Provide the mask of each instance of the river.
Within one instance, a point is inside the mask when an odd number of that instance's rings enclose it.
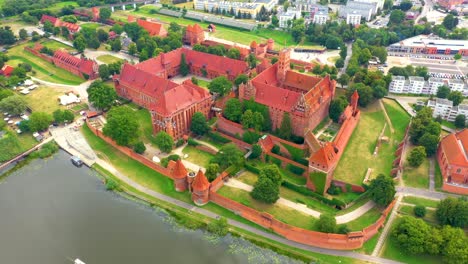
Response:
[[[26,166],[12,173],[0,183],[0,264],[57,264],[72,263],[72,259],[79,258],[88,264],[188,263],[192,264],[227,263],[293,263],[297,262],[269,250],[260,248],[247,241],[229,235],[223,238],[218,238],[199,230],[193,231],[177,226],[165,212],[148,206],[139,202],[126,199],[112,192],[106,191],[104,185],[93,171],[86,167],[78,168],[72,166],[66,153],[61,151],[48,160],[35,160]]]

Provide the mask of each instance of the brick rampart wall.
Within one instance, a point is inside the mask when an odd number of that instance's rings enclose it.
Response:
[[[244,133],[244,129],[242,125],[231,121],[225,118],[221,115],[216,116],[218,117],[216,124],[218,130],[224,133],[229,135],[234,136],[238,133],[241,137]]]
[[[468,187],[464,187],[447,184],[444,181],[442,188],[442,190],[453,193],[465,195],[468,195]]]
[[[217,151],[212,148],[202,144],[200,145],[195,146],[195,148],[205,152],[209,153],[213,155],[216,155],[217,153]]]
[[[52,57],[45,54],[40,53],[40,52],[29,47],[24,47],[24,51],[25,50],[38,57],[51,63],[53,63],[53,59]]]
[[[346,185],[349,184],[351,187],[351,191],[354,192],[362,193],[365,192],[365,188],[362,186],[357,185],[348,183],[341,181],[337,180],[332,180],[332,183],[336,186],[340,187],[343,192],[347,192]]]
[[[112,146],[131,158],[138,161],[142,163],[146,166],[150,168],[163,175],[172,179],[172,175],[169,169],[163,167],[155,163],[148,159],[143,156],[136,153],[131,149],[127,147],[117,145],[112,139],[102,134],[102,132],[93,127],[87,120],[87,123],[89,128],[94,134],[102,139]]]
[[[265,154],[280,160],[282,161],[281,166],[282,168],[286,168],[287,164],[290,164],[300,168],[304,169],[303,177],[304,176],[305,178],[308,173],[308,167],[303,165],[299,163],[284,157],[271,152],[267,152],[269,153],[265,153]]]

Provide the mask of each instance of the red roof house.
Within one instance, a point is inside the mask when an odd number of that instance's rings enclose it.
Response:
[[[51,22],[54,27],[65,27],[72,33],[78,32],[80,30],[80,26],[76,24],[62,21],[58,18],[44,14],[41,19],[40,22],[40,23],[44,24],[47,21]]]
[[[14,68],[12,66],[8,65],[4,65],[0,71],[0,74],[6,76],[6,77],[10,77],[12,72],[14,71]]]
[[[162,24],[154,21],[150,21],[141,19],[136,19],[132,16],[128,16],[128,22],[137,22],[137,24],[143,28],[147,31],[148,31],[150,36],[153,36],[166,37],[168,33]]]
[[[184,43],[192,46],[196,44],[198,44],[202,43],[205,39],[204,32],[202,28],[197,24],[193,24],[195,25],[189,25],[187,26],[183,40]]]
[[[467,155],[468,147],[468,129],[465,129],[459,132],[453,133],[443,138],[440,143],[437,153],[437,157],[443,178],[443,185],[442,189],[451,192],[467,195],[468,193],[468,159]]]
[[[54,52],[53,61],[55,65],[83,78],[88,79],[94,79],[98,77],[98,65],[95,61],[84,58],[77,58],[65,51],[59,50]]]

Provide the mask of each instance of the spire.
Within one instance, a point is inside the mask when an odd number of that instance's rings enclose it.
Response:
[[[350,102],[352,109],[353,107],[353,112],[357,111],[357,107],[358,103],[359,95],[357,91],[358,90],[355,90],[351,98],[351,104]]]
[[[176,164],[172,172],[174,178],[177,179],[185,178],[187,175],[187,171],[185,167],[180,159],[179,158],[176,162]]]
[[[192,184],[192,189],[194,192],[197,191],[204,191],[208,189],[210,185],[210,184],[206,177],[201,169],[200,169],[197,174]]]

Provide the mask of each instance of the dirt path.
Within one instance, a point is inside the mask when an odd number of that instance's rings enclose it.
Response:
[[[380,99],[379,102],[381,108],[385,116],[386,120],[389,125],[389,127],[392,135],[393,133],[394,135],[394,129],[392,123],[390,119],[383,103],[382,99]]]

